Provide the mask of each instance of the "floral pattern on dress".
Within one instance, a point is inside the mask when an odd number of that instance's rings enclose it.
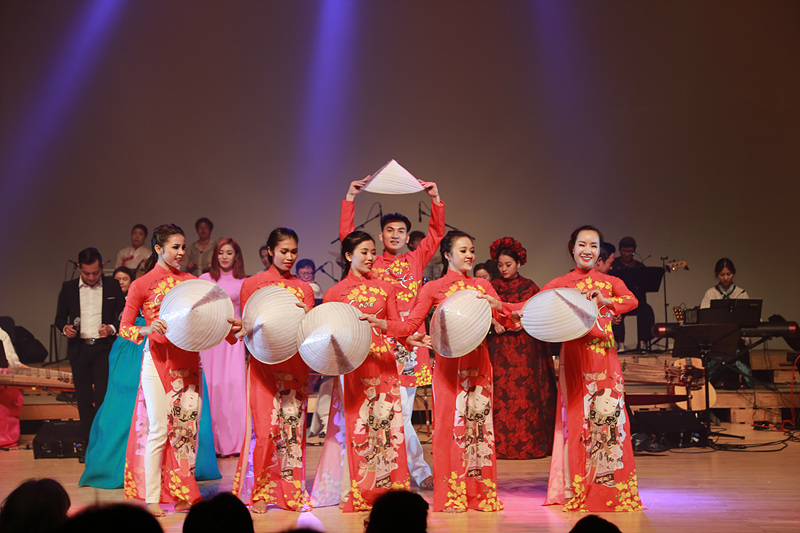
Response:
[[[491,333],[486,339],[493,368],[494,382],[494,425],[497,457],[508,459],[526,459],[544,457],[552,453],[557,391],[554,365],[547,344],[532,337],[522,329],[517,331],[507,330],[502,334]],[[501,301],[512,303],[524,303],[540,290],[534,282],[521,276],[509,280],[502,278],[491,281]]]
[[[625,411],[624,382],[609,325],[613,315],[627,312],[636,308],[637,300],[621,280],[592,270],[586,271],[577,268],[568,274],[550,281],[544,288],[572,287],[600,291],[604,298],[611,301],[610,305],[601,307],[595,327],[583,337],[562,343],[561,359],[564,387],[559,386],[559,404],[563,407],[557,410],[556,426],[546,505],[561,504],[566,511],[601,512],[642,510],[636,483],[634,459],[630,436],[629,422]],[[568,480],[565,472],[571,472]]]

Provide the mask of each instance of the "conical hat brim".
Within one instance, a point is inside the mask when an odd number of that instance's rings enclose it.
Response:
[[[437,353],[445,357],[452,358],[460,357],[469,353],[476,349],[486,336],[491,325],[491,309],[487,300],[478,298],[479,293],[471,288],[455,292],[439,304],[434,313],[431,323],[430,333],[432,345]]]
[[[361,190],[369,192],[383,194],[412,194],[425,190],[414,176],[393,159],[373,174]]]
[[[539,292],[535,295],[525,304],[521,321],[525,330],[533,337],[546,342],[564,342],[582,337],[588,333],[595,324],[598,314],[598,309],[594,300],[588,300],[584,294],[578,289],[570,288],[557,288]]]
[[[162,300],[159,317],[167,323],[166,337],[176,346],[184,350],[196,352],[210,349],[223,341],[230,331],[231,325],[228,320],[234,317],[234,306],[229,296],[218,284],[205,280],[194,279],[180,283],[171,289]]]
[[[367,321],[358,320],[361,313],[355,308],[342,302],[328,302],[314,308],[304,317],[297,333],[298,350],[302,358],[310,368],[324,375],[342,375],[358,368],[364,361],[369,353],[372,337],[372,331]]]
[[[305,315],[304,310],[296,305],[299,300],[288,289],[272,285],[260,288],[250,296],[245,306],[242,321],[246,333],[244,340],[249,351],[255,358],[264,363],[271,364],[279,363],[287,360],[297,353],[297,331]]]

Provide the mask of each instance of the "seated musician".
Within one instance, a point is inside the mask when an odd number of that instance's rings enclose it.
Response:
[[[19,419],[23,402],[22,392],[16,387],[0,387],[0,447],[5,448],[15,445],[18,441],[20,434],[20,424]],[[21,363],[9,336],[4,330],[0,327],[0,373],[5,373],[10,369],[27,367]]]
[[[746,343],[744,339],[740,344],[736,357],[731,361],[724,361],[719,358],[712,358],[709,362],[708,368],[709,380],[716,388],[727,389],[753,388],[753,376],[749,361],[749,352],[746,347]],[[717,284],[707,290],[701,301],[700,308],[710,308],[712,300],[727,299],[750,299],[747,292],[733,283],[736,269],[732,261],[728,258],[720,258],[715,265],[714,273],[718,280]]]
[[[736,273],[736,269],[732,261],[728,258],[722,258],[717,261],[714,269],[714,273],[718,280],[717,284],[706,291],[701,301],[700,308],[709,308],[711,300],[726,299],[750,299],[749,295],[743,288],[736,286],[733,282]]]
[[[652,330],[655,320],[653,309],[646,301],[646,292],[635,287],[629,287],[640,304],[638,308],[622,315],[620,323],[613,326],[613,333],[618,345],[618,351],[624,351],[625,333],[624,319],[628,316],[637,316],[637,324],[638,348],[645,351],[653,337]],[[633,237],[628,236],[621,239],[618,246],[619,256],[612,262],[612,276],[622,270],[634,268],[644,268],[645,266],[642,262],[635,260],[637,244]]]

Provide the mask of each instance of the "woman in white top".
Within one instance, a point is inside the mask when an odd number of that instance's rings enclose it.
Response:
[[[721,258],[715,265],[714,272],[718,279],[719,283],[707,290],[700,304],[700,308],[709,308],[711,300],[724,299],[750,299],[749,295],[743,288],[736,286],[733,282],[736,271],[734,264],[729,258]]]

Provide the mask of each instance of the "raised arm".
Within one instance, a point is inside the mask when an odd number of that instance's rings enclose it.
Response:
[[[355,196],[359,194],[371,176],[368,176],[363,179],[352,181],[348,189],[345,200],[342,201],[340,218],[339,235],[340,240],[344,240],[345,237],[355,229],[354,220],[354,202]]]
[[[429,222],[428,232],[425,238],[421,241],[420,245],[417,249],[409,253],[416,256],[420,264],[427,265],[437,252],[441,241],[445,233],[445,217],[444,202],[441,201],[436,183],[420,181],[431,198],[431,216]]]

